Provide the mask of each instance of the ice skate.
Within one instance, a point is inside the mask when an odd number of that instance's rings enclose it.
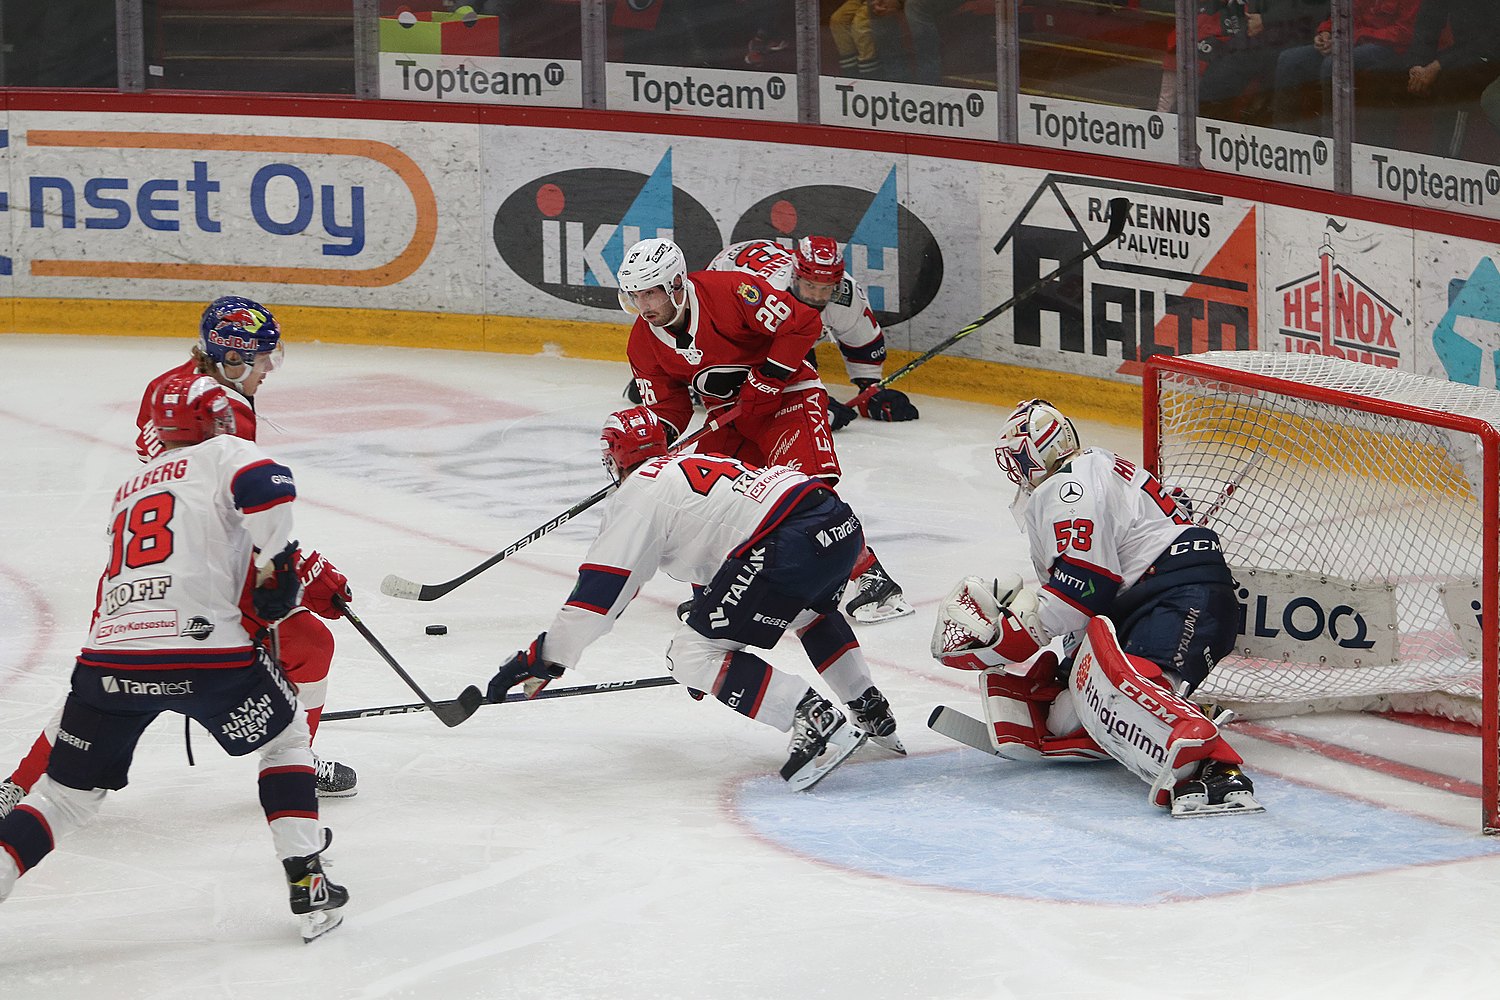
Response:
[[[862,695],[848,703],[855,726],[866,733],[874,743],[897,754],[906,755],[906,750],[896,734],[896,723],[887,700],[876,687],[871,686]]]
[[[1206,760],[1194,777],[1180,783],[1174,788],[1171,808],[1174,819],[1229,814],[1249,814],[1263,812],[1264,808],[1254,797],[1253,783],[1237,765],[1215,760]]]
[[[868,569],[855,580],[856,593],[845,606],[846,613],[861,623],[877,623],[913,614],[915,609],[905,601],[900,587],[896,585],[876,558]]]
[[[342,907],[349,901],[349,893],[345,888],[332,882],[324,873],[320,856],[332,841],[331,831],[324,829],[325,846],[312,855],[282,859],[289,889],[289,899],[292,912],[299,917],[304,943],[309,943],[338,926],[343,920]]]
[[[26,791],[13,781],[8,779],[0,784],[0,818],[6,817],[26,795]]]
[[[323,798],[353,797],[357,793],[357,773],[350,767],[340,762],[324,759],[314,753],[314,761],[316,768],[316,785],[318,797]]]
[[[849,723],[845,716],[827,700],[810,690],[797,707],[792,727],[789,759],[779,772],[795,792],[810,789],[854,752],[866,739],[866,733]]]

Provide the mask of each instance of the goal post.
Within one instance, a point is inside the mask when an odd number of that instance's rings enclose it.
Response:
[[[1198,691],[1252,718],[1337,709],[1413,711],[1472,722],[1482,731],[1482,823],[1486,833],[1500,832],[1500,733],[1497,729],[1497,680],[1500,676],[1500,392],[1322,355],[1219,350],[1186,356],[1154,355],[1146,364],[1143,395],[1145,464],[1167,485],[1184,489],[1198,518],[1218,531],[1237,584],[1240,618],[1237,646]]]

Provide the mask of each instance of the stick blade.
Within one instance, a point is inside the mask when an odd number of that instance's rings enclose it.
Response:
[[[1106,240],[1112,240],[1120,236],[1124,229],[1131,209],[1131,201],[1123,196],[1110,199],[1107,218],[1108,225]]]
[[[445,726],[452,728],[465,722],[485,701],[482,692],[476,687],[471,685],[463,690],[454,701],[436,702],[433,707],[434,713]]]
[[[395,574],[386,575],[380,586],[381,592],[387,596],[408,600],[421,600],[422,586]]]

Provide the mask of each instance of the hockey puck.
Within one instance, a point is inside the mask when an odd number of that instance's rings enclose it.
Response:
[[[426,626],[426,634],[432,636],[437,636],[446,635],[448,631],[447,625],[442,624],[431,624]]]

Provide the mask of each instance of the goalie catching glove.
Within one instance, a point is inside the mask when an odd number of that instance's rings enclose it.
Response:
[[[981,670],[1029,661],[1049,640],[1037,619],[1037,594],[1023,586],[1018,575],[1009,574],[991,582],[972,575],[961,580],[942,602],[931,642],[931,654],[946,666],[966,670]]]
[[[488,685],[486,701],[490,703],[499,703],[504,701],[509,690],[520,683],[526,698],[534,698],[552,680],[562,675],[565,668],[561,665],[546,661],[541,654],[546,633],[542,632],[527,649],[519,651],[511,659],[501,666]]]

